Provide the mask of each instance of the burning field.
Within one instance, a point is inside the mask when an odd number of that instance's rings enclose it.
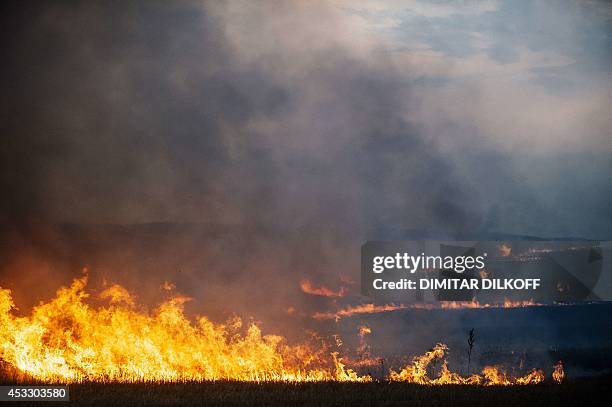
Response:
[[[2,329],[0,339],[0,356],[7,375],[10,371],[16,380],[33,380],[49,383],[110,382],[130,383],[135,382],[235,381],[246,382],[367,382],[378,381],[401,382],[423,385],[533,385],[546,382],[561,383],[564,379],[563,364],[558,362],[547,377],[543,369],[535,368],[522,375],[510,375],[503,366],[485,366],[480,373],[464,376],[451,370],[446,360],[447,346],[440,342],[423,355],[413,357],[410,363],[395,370],[391,369],[378,378],[360,371],[383,363],[381,358],[373,357],[367,349],[364,336],[371,334],[370,328],[363,326],[359,329],[360,345],[355,358],[341,355],[339,346],[335,347],[318,337],[302,344],[291,344],[282,336],[262,333],[255,323],[245,324],[237,317],[223,323],[216,323],[203,316],[190,320],[182,308],[188,298],[175,294],[150,312],[137,304],[130,293],[120,285],[112,285],[93,298],[87,293],[87,275],[77,279],[68,287],[60,287],[55,298],[34,308],[29,316],[16,317],[10,290],[0,290],[0,321]]]
[[[0,386],[61,385],[79,405],[314,405],[507,406],[584,403],[609,390],[612,379],[612,215],[612,115],[606,113],[612,104],[612,3],[603,1],[348,0],[286,1],[253,0],[93,1],[3,2],[1,43],[0,196]]]
[[[519,405],[543,399],[561,402],[570,395],[587,394],[607,380],[566,380],[563,364],[525,369],[519,375],[515,366],[486,366],[470,374],[461,374],[453,370],[447,361],[448,347],[441,343],[420,355],[408,357],[408,363],[386,369],[383,358],[372,354],[366,339],[374,333],[367,325],[361,325],[357,333],[358,345],[354,351],[343,347],[341,339],[336,336],[333,345],[317,334],[301,344],[290,344],[283,336],[264,334],[255,323],[244,323],[237,317],[220,324],[203,317],[189,318],[184,311],[184,305],[189,298],[175,294],[151,310],[137,303],[133,295],[120,285],[113,285],[95,294],[87,290],[88,275],[84,274],[69,286],[60,288],[54,298],[35,307],[27,316],[16,316],[10,289],[0,289],[0,354],[3,384],[70,384],[71,402],[83,405],[176,405],[225,405],[230,404],[275,405],[297,404],[304,405],[384,405],[409,403],[413,405]]]

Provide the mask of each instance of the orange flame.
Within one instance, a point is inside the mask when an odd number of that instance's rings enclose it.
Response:
[[[357,315],[378,313],[394,311],[404,309],[428,310],[443,309],[471,309],[494,308],[515,308],[541,306],[542,304],[537,303],[532,300],[519,300],[513,301],[505,298],[503,304],[493,303],[480,303],[475,298],[470,301],[441,301],[437,303],[418,303],[406,305],[404,304],[388,304],[378,305],[371,303],[362,304],[354,306],[350,305],[337,311],[321,312],[317,312],[312,315],[312,318],[319,320],[335,319],[336,320]]]
[[[59,289],[55,298],[34,308],[31,316],[17,317],[12,314],[13,304],[10,290],[0,289],[0,359],[29,376],[48,382],[73,382],[86,380],[127,382],[139,380],[161,381],[225,379],[251,381],[302,381],[341,380],[366,381],[369,377],[361,377],[343,365],[337,356],[326,357],[325,349],[314,350],[305,345],[289,346],[281,336],[263,335],[255,324],[248,325],[244,334],[240,334],[241,320],[236,318],[225,324],[216,324],[204,317],[199,317],[194,325],[182,312],[186,297],[175,296],[163,303],[151,314],[136,310],[131,296],[122,286],[114,285],[99,295],[109,301],[107,306],[93,307],[83,301],[90,295],[84,291],[88,276],[73,280],[72,286]]]
[[[312,315],[312,318],[319,320],[334,319],[338,320],[344,317],[349,317],[361,314],[369,314],[393,311],[407,308],[407,306],[401,304],[399,305],[392,304],[376,305],[372,303],[367,303],[359,305],[347,307],[334,312],[317,312]]]
[[[553,373],[552,374],[553,381],[556,383],[562,383],[565,377],[565,371],[564,373],[563,365],[561,361],[559,361],[555,364]]]
[[[365,336],[366,335],[371,334],[371,328],[365,325],[363,325],[359,327],[359,333],[358,331],[359,337],[363,339]]]
[[[473,374],[468,377],[464,377],[456,373],[449,370],[445,357],[448,347],[444,344],[439,343],[431,350],[420,356],[413,358],[412,363],[403,368],[399,373],[392,370],[389,376],[389,380],[394,381],[403,381],[411,383],[427,385],[459,384],[486,385],[518,385],[537,384],[543,382],[545,378],[544,373],[540,370],[534,369],[523,376],[514,378],[509,376],[497,366],[488,366],[484,367],[481,374]],[[438,376],[434,378],[430,378],[429,373],[434,368],[432,366],[435,361],[440,361],[441,365]]]
[[[108,305],[92,306],[85,301],[90,295],[85,290],[88,276],[82,276],[67,287],[60,287],[55,298],[34,308],[30,316],[18,317],[13,314],[14,306],[10,290],[0,288],[0,362],[30,377],[46,382],[113,381],[126,382],[141,381],[228,380],[251,381],[372,381],[372,377],[347,368],[351,360],[341,358],[337,352],[329,353],[327,345],[289,345],[282,336],[262,334],[258,326],[251,324],[243,328],[241,319],[236,317],[223,324],[215,323],[202,316],[191,322],[184,314],[183,307],[188,298],[176,295],[162,303],[152,312],[142,311],[126,289],[116,284],[106,289],[99,295]],[[484,367],[482,374],[463,377],[449,370],[445,359],[446,345],[440,343],[430,351],[413,359],[412,363],[399,372],[390,371],[389,380],[425,384],[536,384],[545,380],[542,371],[534,369],[525,376],[513,378],[497,367]],[[364,338],[373,331],[365,325],[358,330],[360,339],[359,356],[353,367],[372,365],[381,359],[372,358]],[[364,304],[332,315],[379,312],[398,309],[405,306]],[[560,361],[553,372],[553,380],[559,384],[564,378],[563,368]],[[432,361],[441,360],[440,375],[431,379]]]
[[[428,310],[437,309],[470,309],[493,308],[515,308],[539,306],[542,305],[531,300],[519,300],[513,301],[505,298],[503,304],[493,303],[481,303],[474,298],[470,301],[442,301],[438,303],[412,304],[407,308],[416,309],[424,309]]]
[[[342,286],[336,291],[329,288],[324,285],[316,286],[309,280],[305,279],[300,281],[300,287],[303,292],[307,294],[326,297],[333,298],[339,298],[344,297],[347,291],[346,287]]]

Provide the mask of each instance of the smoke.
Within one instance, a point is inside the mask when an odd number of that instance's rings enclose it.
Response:
[[[285,6],[273,11],[264,5],[229,4],[226,9],[186,2],[170,6],[158,4],[52,5],[13,10],[8,59],[3,76],[9,89],[4,130],[9,142],[3,149],[3,189],[11,199],[3,199],[3,223],[20,223],[31,220],[96,223],[178,222],[253,223],[290,229],[328,223],[348,229],[394,224],[408,226],[418,218],[423,225],[437,219],[436,212],[452,211],[454,223],[466,223],[469,205],[454,203],[462,199],[462,186],[433,145],[425,143],[404,116],[410,105],[410,86],[384,57],[383,45],[355,45],[350,30],[326,5]]]

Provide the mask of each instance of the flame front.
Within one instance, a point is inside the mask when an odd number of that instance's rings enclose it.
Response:
[[[303,292],[307,294],[331,298],[339,298],[344,297],[347,292],[346,287],[340,286],[338,290],[335,291],[331,289],[324,285],[317,286],[308,279],[304,279],[300,281],[300,287]]]
[[[163,381],[195,380],[294,381],[347,380],[368,380],[343,367],[340,358],[330,356],[324,349],[314,350],[305,345],[288,346],[282,337],[273,335],[263,336],[259,328],[253,324],[247,327],[245,334],[240,334],[241,321],[236,318],[225,324],[215,324],[203,316],[193,323],[184,316],[183,309],[186,298],[178,296],[163,303],[151,315],[136,310],[132,297],[123,287],[113,286],[99,295],[108,301],[109,306],[93,307],[83,301],[89,295],[84,291],[87,281],[87,276],[74,281],[70,287],[60,288],[55,299],[35,307],[30,317],[14,317],[11,312],[14,307],[9,289],[0,289],[0,358],[21,372],[44,381],[72,382],[85,380],[130,382],[140,380]]]
[[[429,310],[438,309],[472,309],[495,308],[519,308],[540,306],[542,305],[531,300],[518,300],[514,301],[504,298],[504,302],[500,304],[496,303],[481,303],[474,298],[470,301],[441,301],[437,303],[428,303],[420,304],[422,303],[411,304],[408,308],[415,309],[425,309]]]
[[[364,314],[370,314],[400,310],[408,307],[404,305],[386,304],[382,305],[378,305],[371,303],[367,303],[354,306],[349,306],[334,312],[317,312],[312,315],[312,319],[322,320],[331,319],[340,320],[341,318]]]
[[[395,304],[387,304],[379,305],[371,303],[367,303],[354,306],[350,305],[336,311],[331,311],[317,312],[312,315],[312,319],[321,320],[333,319],[338,320],[364,314],[371,314],[389,312],[406,309],[423,310],[448,309],[473,309],[496,308],[519,308],[541,306],[542,304],[537,303],[532,300],[518,300],[514,301],[504,298],[504,302],[500,304],[496,303],[480,303],[474,298],[470,301],[440,301],[437,303],[433,303]]]
[[[184,314],[183,307],[188,298],[175,296],[164,302],[152,313],[141,311],[128,291],[119,285],[111,286],[98,296],[108,303],[104,306],[92,306],[85,301],[89,294],[85,291],[87,275],[59,289],[55,298],[34,308],[30,316],[18,317],[13,314],[14,307],[10,290],[0,288],[0,361],[24,375],[46,382],[112,381],[123,382],[146,381],[196,381],[219,380],[260,381],[373,381],[369,375],[363,376],[345,366],[372,366],[382,359],[372,358],[364,337],[373,331],[366,325],[359,327],[360,344],[357,363],[346,362],[325,345],[289,345],[282,336],[263,335],[255,323],[243,328],[240,318],[234,318],[224,324],[215,323],[202,316],[192,323]],[[391,371],[387,379],[420,384],[477,384],[486,385],[537,384],[545,379],[541,370],[534,370],[522,377],[512,378],[496,367],[484,367],[482,374],[463,377],[449,370],[445,359],[446,345],[439,344],[430,351],[413,359],[412,363],[399,372]],[[564,378],[563,367],[559,361],[553,373],[553,380],[559,384]],[[428,376],[434,361],[441,361],[440,375],[432,379]],[[357,311],[370,312],[377,309],[367,306]]]
[[[399,372],[391,371],[389,378],[392,381],[401,381],[418,384],[429,385],[461,384],[484,385],[488,386],[493,385],[522,385],[537,384],[545,381],[545,376],[542,370],[538,369],[534,369],[522,376],[516,377],[511,377],[502,369],[496,366],[487,366],[483,368],[481,374],[473,374],[469,377],[465,377],[449,370],[445,357],[448,347],[444,344],[439,343],[431,350],[420,356],[413,358],[412,362]],[[429,374],[432,369],[435,361],[440,361],[439,375],[434,378],[430,378]],[[560,383],[555,377],[558,368],[556,366],[553,375],[553,381]],[[561,366],[561,375],[563,375]]]

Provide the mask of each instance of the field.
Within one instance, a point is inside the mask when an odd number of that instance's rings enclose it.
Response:
[[[289,384],[283,383],[266,383],[262,384],[239,382],[111,384],[95,383],[83,383],[70,386],[71,404],[87,406],[171,406],[175,405],[206,406],[246,405],[253,406],[401,406],[487,406],[494,407],[517,406],[563,405],[582,406],[596,403],[601,404],[612,391],[612,376],[571,381],[560,385],[546,384],[533,386],[487,387],[465,386],[423,386],[398,383],[340,383],[336,382]],[[67,404],[46,402],[46,406]],[[24,401],[18,405],[28,405]]]

